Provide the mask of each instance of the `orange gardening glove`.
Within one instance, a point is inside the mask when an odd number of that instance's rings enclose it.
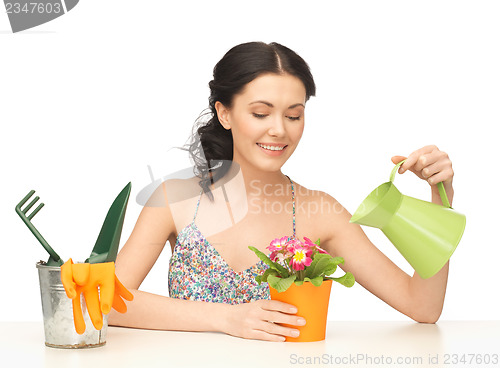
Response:
[[[125,313],[127,309],[122,297],[129,301],[133,300],[133,296],[121,283],[115,275],[115,267],[114,262],[98,263],[93,264],[87,263],[82,263],[74,264],[71,258],[61,266],[61,279],[67,295],[72,300],[75,329],[78,334],[83,334],[86,329],[80,302],[80,296],[83,292],[88,312],[93,325],[97,330],[101,329],[103,324],[102,313],[108,314],[112,307],[120,313]]]

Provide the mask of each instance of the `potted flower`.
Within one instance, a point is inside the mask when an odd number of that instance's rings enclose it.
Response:
[[[254,247],[248,246],[268,267],[262,275],[255,276],[259,285],[263,282],[269,283],[271,299],[285,302],[296,306],[298,310],[297,315],[304,317],[306,321],[306,326],[295,326],[283,325],[299,329],[300,334],[298,338],[286,337],[286,341],[319,341],[325,339],[328,307],[332,281],[335,281],[347,287],[352,287],[355,282],[354,276],[349,271],[340,277],[330,277],[336,271],[338,265],[344,263],[344,259],[340,257],[333,257],[320,247],[320,240],[313,242],[305,236],[303,242],[297,238],[284,236],[273,240],[267,248],[271,252],[269,257]]]

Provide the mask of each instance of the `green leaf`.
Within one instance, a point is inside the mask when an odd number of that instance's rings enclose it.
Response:
[[[255,279],[259,286],[261,284],[263,275],[257,275],[255,278]]]
[[[282,292],[287,290],[292,284],[296,278],[295,274],[292,275],[286,278],[281,278],[274,275],[269,275],[268,280],[269,285],[275,289],[279,292]]]
[[[331,257],[333,258],[333,262],[337,265],[342,264],[344,263],[344,259],[341,257]]]
[[[343,276],[335,278],[331,277],[324,278],[326,279],[333,280],[347,287],[352,287],[355,283],[355,279],[352,273],[348,272],[343,275]]]
[[[344,263],[344,259],[341,257],[332,257],[330,265],[324,270],[324,275],[329,275],[333,274],[336,270],[338,265]]]
[[[275,275],[275,276],[279,275],[279,272],[276,270],[272,268],[267,268],[263,274],[262,277],[262,282],[267,282],[268,276],[271,275]]]
[[[304,282],[304,280],[295,280],[294,282],[297,286],[301,286]]]
[[[311,279],[320,276],[333,274],[336,271],[337,265],[344,262],[343,258],[339,257],[335,257],[335,258],[328,254],[320,253],[316,253],[312,262],[310,266],[308,266],[306,272],[305,276],[311,278]]]
[[[305,275],[305,277],[312,278],[318,275],[319,275],[320,271],[321,266],[322,267],[320,263],[323,263],[327,261],[328,255],[320,253],[316,253],[311,264],[307,267]]]
[[[279,272],[280,275],[284,278],[288,277],[290,275],[289,274],[286,268],[277,263],[272,261],[269,257],[259,250],[252,246],[247,247],[254,252],[263,262],[271,268],[274,269]]]
[[[311,279],[307,277],[304,278],[305,281],[308,281],[312,283],[313,285],[318,287],[321,286],[321,285],[323,281],[323,276],[319,276]]]
[[[324,270],[324,274],[325,276],[333,274],[337,269],[337,266],[344,263],[344,259],[341,257],[332,257],[329,264]]]
[[[314,242],[319,248],[320,244],[320,238],[319,238]]]

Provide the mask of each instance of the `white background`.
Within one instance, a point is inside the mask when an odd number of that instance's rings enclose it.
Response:
[[[299,146],[282,171],[305,187],[327,191],[352,213],[371,190],[389,179],[392,155],[404,155],[431,143],[450,154],[455,172],[453,208],[467,215],[466,233],[450,262],[450,273],[442,320],[498,319],[499,294],[498,185],[497,154],[500,92],[500,3],[496,1],[270,1],[82,1],[66,15],[28,31],[12,35],[6,13],[0,13],[0,153],[1,285],[0,320],[42,320],[36,262],[49,257],[15,213],[14,206],[33,188],[46,204],[32,222],[62,257],[81,261],[89,256],[110,203],[129,180],[133,185],[121,240],[122,246],[131,232],[141,208],[135,200],[137,193],[150,182],[148,164],[157,178],[190,165],[186,153],[170,148],[184,144],[199,113],[208,106],[208,86],[214,64],[233,46],[248,41],[280,42],[297,52],[309,63],[317,85],[317,95],[307,103],[305,132]],[[358,285],[350,289],[333,285],[329,320],[409,320]],[[167,270],[170,251],[168,245],[142,286],[143,290],[167,295]],[[396,177],[396,184],[404,194],[430,201],[430,187],[410,172]],[[413,270],[378,229],[364,228],[371,240],[408,274]]]

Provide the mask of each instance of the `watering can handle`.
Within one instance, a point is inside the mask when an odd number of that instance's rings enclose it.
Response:
[[[442,182],[438,182],[437,185],[438,189],[443,205],[448,208],[451,208],[444,186]],[[397,171],[399,168],[406,160],[403,160],[397,164],[396,165],[393,169],[390,176],[390,182],[393,182]]]

